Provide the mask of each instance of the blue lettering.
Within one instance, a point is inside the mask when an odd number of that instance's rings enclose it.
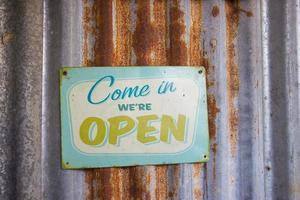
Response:
[[[133,104],[129,104],[130,111],[134,111],[135,109],[135,105]]]
[[[119,97],[121,96],[122,91],[120,89],[116,89],[112,94],[111,98],[112,100],[116,100],[120,98]]]
[[[89,103],[94,104],[99,104],[104,102],[109,98],[110,94],[110,93],[103,99],[97,102],[94,102],[92,99],[92,94],[94,90],[99,83],[105,79],[109,79],[110,80],[109,85],[110,88],[114,83],[115,80],[113,76],[104,76],[95,83],[90,90],[87,97]]]
[[[175,84],[172,82],[166,81],[168,82],[163,81],[159,87],[158,90],[158,94],[164,94],[168,92],[168,91],[171,92],[175,92],[176,90]]]
[[[140,96],[144,96],[148,95],[150,91],[149,90],[149,85],[145,85],[141,88],[140,92]]]
[[[151,105],[153,104],[149,103],[144,104],[146,105],[146,109],[149,110],[151,110]]]
[[[117,88],[107,94],[104,98],[102,97],[94,97],[93,99],[94,92],[100,83],[105,82],[107,82],[108,86],[108,88],[112,87],[115,82],[115,78],[113,76],[109,75],[101,78],[97,81],[94,84],[89,91],[87,97],[88,102],[92,104],[99,104],[103,103],[109,99],[113,100],[114,101],[120,99],[130,98],[134,97],[138,97],[147,96],[150,92],[150,86],[148,85],[129,87],[126,86],[124,89]],[[104,89],[103,91],[108,91],[108,89]],[[121,109],[123,108],[119,107],[120,111]],[[131,106],[129,109],[132,110]],[[97,99],[94,98],[99,98]],[[126,110],[128,109],[127,107]]]
[[[125,111],[123,110],[127,111],[128,109],[128,104],[118,104],[118,107],[120,111]]]
[[[130,88],[126,87],[125,88],[122,95],[122,99],[123,99],[127,96],[126,95],[130,98],[132,97],[132,93],[135,97],[138,97],[138,86],[133,87],[135,88],[128,87]]]

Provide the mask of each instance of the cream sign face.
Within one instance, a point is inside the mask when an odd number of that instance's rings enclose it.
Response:
[[[81,168],[138,165],[208,161],[208,137],[205,74],[205,69],[198,67],[112,67],[92,67],[90,68],[62,68],[61,73],[61,99],[62,143],[62,162],[64,168]]]

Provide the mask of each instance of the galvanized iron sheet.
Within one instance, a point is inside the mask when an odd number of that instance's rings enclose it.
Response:
[[[42,19],[43,7],[42,2],[38,1],[25,2],[23,1],[0,1],[0,88],[1,92],[0,97],[0,199],[40,199],[42,195],[40,190],[42,170],[41,161],[41,123],[42,85],[42,59],[43,17]]]
[[[299,48],[300,22],[299,1],[295,0],[228,1],[218,0],[203,1],[189,0],[176,1],[144,0],[113,0],[109,1],[91,0],[81,0],[67,1],[47,0],[43,3],[37,0],[21,1],[0,0],[0,89],[0,199],[210,199],[300,199],[300,112],[300,72],[299,68],[300,60]],[[211,142],[211,158],[208,164],[191,164],[65,171],[60,168],[60,129],[58,69],[62,66],[104,66],[106,65],[203,65],[208,72],[209,125]]]

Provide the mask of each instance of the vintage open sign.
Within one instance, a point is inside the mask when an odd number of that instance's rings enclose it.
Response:
[[[209,159],[209,146],[205,71],[203,67],[72,67],[65,67],[60,71],[61,112],[62,148],[62,165],[65,169],[139,165],[154,164],[204,162]]]

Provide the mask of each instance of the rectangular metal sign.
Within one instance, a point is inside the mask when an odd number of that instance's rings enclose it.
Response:
[[[62,165],[64,169],[105,167],[156,164],[201,162],[206,162],[209,157],[209,144],[205,69],[201,67],[72,67],[64,67],[60,72],[62,151]]]

